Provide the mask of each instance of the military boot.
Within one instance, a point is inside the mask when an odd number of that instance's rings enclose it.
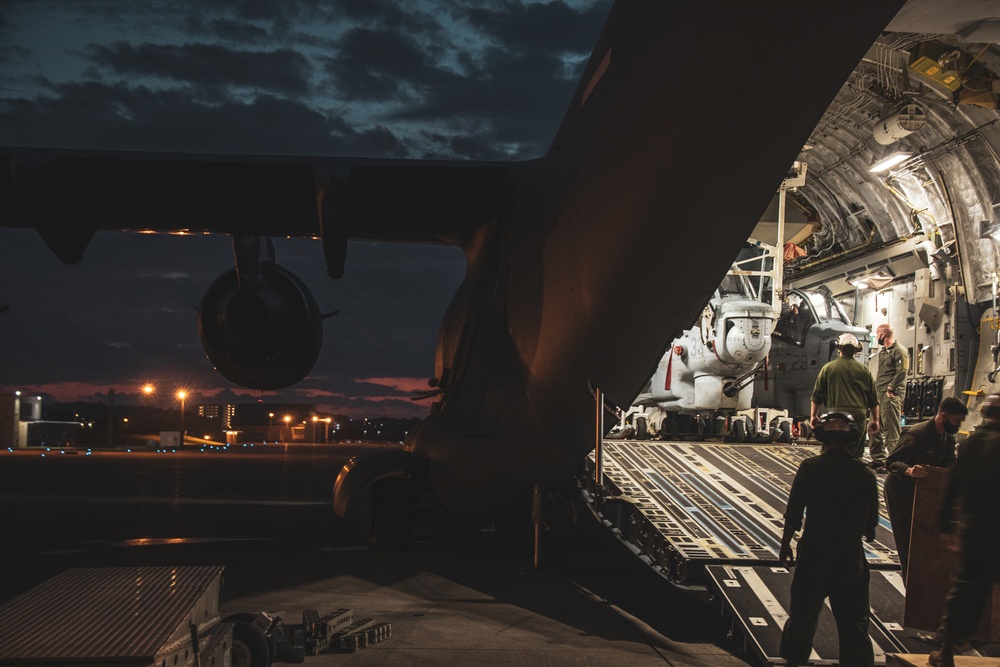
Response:
[[[937,650],[930,653],[928,663],[934,667],[954,667],[954,646],[950,644],[945,643]]]

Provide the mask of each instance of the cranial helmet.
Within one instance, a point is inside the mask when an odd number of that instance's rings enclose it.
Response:
[[[995,393],[987,396],[982,402],[980,407],[980,411],[985,419],[1000,420],[1000,394]]]
[[[856,439],[860,438],[861,432],[860,427],[852,416],[846,413],[832,412],[821,416],[817,422],[814,432],[816,438],[822,441],[826,435],[836,432],[846,432],[852,439]]]
[[[850,346],[857,350],[861,349],[860,343],[855,335],[848,333],[843,333],[838,336],[837,343],[837,347]]]

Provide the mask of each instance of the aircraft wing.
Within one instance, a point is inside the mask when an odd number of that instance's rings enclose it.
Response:
[[[194,155],[89,151],[58,151],[23,148],[0,148],[0,227],[35,227],[63,262],[74,263],[81,259],[83,250],[96,230],[219,233],[256,236],[319,236],[345,242],[347,238],[411,242],[460,243],[512,197],[515,164],[508,163]]]

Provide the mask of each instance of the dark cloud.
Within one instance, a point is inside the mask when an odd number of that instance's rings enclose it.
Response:
[[[456,78],[433,66],[427,57],[409,38],[396,32],[355,29],[345,34],[340,42],[340,53],[330,60],[326,67],[342,96],[350,99],[383,101],[392,99],[413,101],[418,93],[430,86],[459,83]]]
[[[577,12],[564,3],[525,6],[505,1],[490,8],[477,8],[452,13],[454,21],[467,23],[492,46],[484,47],[464,34],[447,34],[453,44],[429,49],[413,35],[401,35],[390,31],[354,30],[343,37],[338,54],[326,66],[344,97],[376,100],[405,99],[409,102],[386,115],[390,120],[417,121],[451,129],[452,135],[439,130],[425,133],[424,138],[439,147],[424,157],[460,156],[481,159],[509,158],[511,145],[524,157],[543,154],[556,130],[610,3],[601,1]],[[453,65],[442,66],[436,58],[442,51],[455,53]],[[433,31],[440,38],[448,33],[440,26]],[[457,64],[462,72],[452,70]]]
[[[8,46],[0,45],[0,63],[9,63],[27,60],[31,55],[31,49],[18,45]]]
[[[474,5],[467,10],[465,18],[471,26],[507,49],[526,49],[534,52],[551,54],[576,53],[589,53],[611,5],[611,0],[599,0],[580,10],[576,10],[564,2],[532,3],[525,5],[509,0],[485,7]]]
[[[430,15],[420,10],[418,6],[412,3],[405,7],[395,0],[334,0],[330,4],[333,15],[343,17],[369,25],[376,25],[391,29],[414,34],[436,29],[437,21]]]
[[[240,43],[263,43],[271,39],[269,31],[251,22],[234,19],[221,19],[207,20],[201,16],[188,16],[185,22],[185,32],[192,34],[200,34],[211,35],[226,41],[232,41]]]
[[[307,2],[190,4],[181,14],[181,24],[199,25],[224,41],[260,44],[261,36],[298,16],[320,20],[309,39],[325,47],[309,54],[291,47],[267,50],[219,44],[165,44],[118,42],[91,45],[89,81],[50,82],[37,96],[0,100],[0,144],[127,148],[236,153],[295,153],[405,157],[500,159],[535,157],[546,150],[576,84],[575,76],[606,12],[606,0],[576,10],[563,3],[521,5],[509,2],[452,6],[449,16],[403,10],[397,2],[346,0],[330,5]],[[331,17],[354,19],[356,26],[333,38]],[[312,71],[324,71],[330,78],[308,93]],[[293,39],[305,39],[301,28]],[[359,112],[366,101],[368,115]]]
[[[90,45],[89,56],[96,64],[110,68],[117,74],[142,75],[165,78],[201,86],[243,86],[293,95],[303,94],[309,89],[310,63],[301,53],[286,49],[267,51],[237,51],[218,45],[209,44],[161,45],[146,43],[134,46],[124,41],[119,41],[110,46]]]
[[[331,119],[298,100],[261,95],[249,103],[210,96],[193,100],[189,92],[180,90],[155,91],[148,88],[89,82],[54,86],[52,95],[32,100],[21,98],[0,101],[0,145],[47,146],[74,148],[142,149],[156,151],[323,155],[369,155],[373,151],[367,144],[374,139],[377,150],[390,150],[389,155],[401,154],[403,144],[380,127],[360,133],[339,119]]]
[[[242,19],[251,20],[272,20],[296,15],[315,7],[318,3],[300,0],[229,0],[203,0],[199,2],[193,1],[188,3],[190,10],[203,12],[207,10],[229,13]]]
[[[554,75],[564,67],[560,60],[544,55],[508,53],[498,49],[492,49],[484,65],[489,68],[457,85],[429,88],[421,103],[393,113],[393,119],[410,121],[431,122],[452,119],[451,128],[456,131],[449,137],[441,137],[451,148],[489,146],[486,153],[457,153],[483,159],[512,156],[503,147],[517,144],[519,157],[534,157],[544,153],[554,135],[577,82]]]

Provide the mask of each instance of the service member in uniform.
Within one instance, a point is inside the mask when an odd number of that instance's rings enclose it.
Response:
[[[905,379],[909,364],[909,357],[906,349],[894,339],[894,331],[890,324],[881,324],[876,329],[877,340],[880,346],[878,354],[878,367],[875,383],[879,403],[881,422],[881,432],[869,438],[869,444],[872,468],[880,469],[885,467],[887,454],[892,452],[900,438],[901,426],[900,422],[905,386]]]
[[[879,431],[879,406],[873,378],[867,367],[859,362],[854,357],[861,348],[859,341],[853,334],[845,333],[838,337],[837,343],[840,353],[839,358],[829,362],[822,367],[815,382],[811,399],[811,424],[814,429],[817,423],[820,406],[826,406],[828,412],[839,412],[851,415],[856,424],[860,425],[866,422],[869,409],[872,417],[868,422],[868,431],[873,434]],[[858,440],[847,450],[854,456],[860,459],[864,452],[864,431],[859,428]]]
[[[790,666],[806,664],[810,655],[819,614],[827,597],[837,624],[840,664],[861,667],[874,666],[874,655],[869,633],[869,570],[861,540],[873,541],[878,518],[878,494],[875,474],[848,450],[858,439],[861,429],[849,414],[830,413],[818,418],[814,432],[822,444],[821,454],[804,460],[795,475],[788,500],[779,558],[786,567],[795,566],[791,589],[789,615],[782,632],[780,654]],[[802,525],[804,512],[808,515],[798,547],[797,564],[793,556],[790,539]]]
[[[953,667],[955,647],[963,645],[976,631],[986,601],[991,593],[994,582],[1000,582],[1000,394],[990,394],[981,407],[983,423],[958,446],[957,459],[949,474],[949,479],[942,502],[939,520],[942,533],[949,534],[954,531],[953,517],[956,501],[961,506],[961,551],[959,569],[952,582],[938,634],[943,646],[930,655],[930,663],[936,666]]]
[[[886,463],[889,473],[884,482],[884,494],[904,580],[906,578],[916,478],[928,476],[928,467],[950,468],[955,460],[955,436],[968,412],[968,408],[958,398],[948,397],[941,401],[938,411],[933,419],[909,428],[889,456]]]

